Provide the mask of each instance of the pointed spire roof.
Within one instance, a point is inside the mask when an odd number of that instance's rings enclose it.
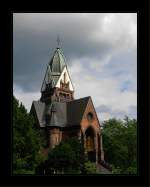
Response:
[[[57,73],[61,73],[63,69],[66,65],[66,60],[63,54],[62,49],[57,47],[51,60],[49,64],[52,72]]]
[[[50,84],[51,87],[54,87],[56,84],[63,70],[66,65],[66,60],[64,54],[63,56],[63,52],[61,48],[57,47],[52,58],[51,59],[47,67],[47,68],[43,82],[41,89],[41,91],[44,91],[46,88],[46,84]]]

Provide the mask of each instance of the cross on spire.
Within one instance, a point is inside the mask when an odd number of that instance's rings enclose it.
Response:
[[[57,37],[57,45],[59,48],[60,44],[60,39],[58,35]]]

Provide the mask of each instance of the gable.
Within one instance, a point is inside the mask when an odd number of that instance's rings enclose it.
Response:
[[[65,75],[65,79],[66,83],[69,82],[69,89],[72,91],[74,91],[74,89],[69,73],[67,67],[65,66],[56,84],[56,87],[60,88],[60,82],[62,81],[64,84],[64,73]]]
[[[86,107],[84,113],[82,117],[81,123],[81,127],[83,130],[83,131],[87,129],[90,125],[93,126],[94,129],[97,129],[98,132],[100,129],[100,123],[98,118],[97,115],[95,108],[92,101],[91,96]],[[91,121],[88,120],[88,114],[92,114],[93,116]]]
[[[33,114],[34,118],[35,116],[38,122],[38,125],[41,127],[45,127],[45,122],[46,124],[45,119],[45,103],[44,103],[40,101],[33,101],[31,108],[30,113]]]

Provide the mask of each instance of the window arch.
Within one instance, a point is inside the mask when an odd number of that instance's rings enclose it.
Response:
[[[89,122],[93,121],[94,117],[93,113],[89,112],[87,115],[87,119]]]
[[[90,128],[89,126],[85,132],[86,140],[86,150],[89,151],[94,151],[95,148],[94,141],[95,134],[94,130],[90,125]]]

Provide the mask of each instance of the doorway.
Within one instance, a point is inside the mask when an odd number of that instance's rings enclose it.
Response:
[[[85,134],[86,138],[85,148],[87,153],[88,159],[89,160],[92,162],[95,162],[96,160],[96,155],[95,146],[94,139],[95,135],[94,131],[92,127],[90,127],[86,130]]]

